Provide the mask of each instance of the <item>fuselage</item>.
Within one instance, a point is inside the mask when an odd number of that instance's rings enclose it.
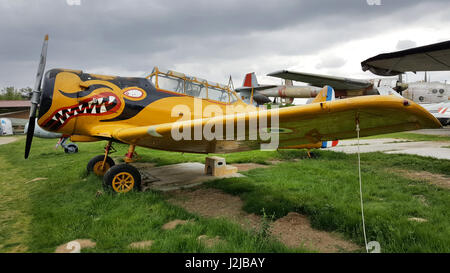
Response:
[[[450,85],[438,82],[414,82],[408,84],[408,89],[402,92],[402,96],[411,100],[417,103],[425,104],[434,103],[446,102],[450,100]]]
[[[108,76],[84,73],[78,70],[52,69],[45,74],[39,111],[38,124],[45,130],[71,135],[89,136],[98,127],[112,126],[125,128],[130,127],[145,126],[226,114],[231,111],[238,112],[256,111],[255,107],[246,104],[239,100],[233,91],[218,85],[193,80],[188,82],[195,84],[189,87],[185,83],[182,89],[177,89],[170,84],[163,85],[163,78],[160,74],[159,83],[146,78]]]

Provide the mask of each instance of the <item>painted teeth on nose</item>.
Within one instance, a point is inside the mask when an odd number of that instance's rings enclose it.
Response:
[[[111,103],[115,101],[115,97],[113,96],[109,96],[109,103]]]
[[[83,106],[81,103],[78,108],[79,108],[80,112]]]
[[[63,115],[63,111],[61,110],[57,113],[60,114],[62,116]]]
[[[84,108],[84,112],[82,113],[86,114],[87,112],[87,108]]]
[[[78,113],[75,109],[74,113],[74,117],[76,115],[78,115]]]
[[[64,122],[64,120],[63,119],[59,119],[60,123],[63,124]]]
[[[66,114],[66,118],[70,118],[69,114],[67,112]]]
[[[89,108],[91,108],[93,101],[89,101],[88,104]]]
[[[101,105],[103,101],[103,100],[102,96],[101,98],[98,98],[97,103],[99,105]]]
[[[51,119],[55,120],[59,120],[55,117],[57,116],[52,116],[54,117]]]
[[[106,108],[104,104],[100,107],[100,113],[102,113],[106,112]]]
[[[96,114],[96,108],[95,105],[92,109],[91,114]]]

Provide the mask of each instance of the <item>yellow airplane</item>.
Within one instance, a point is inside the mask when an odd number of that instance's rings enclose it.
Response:
[[[48,41],[46,35],[43,47],[35,85],[31,102],[30,121],[36,118],[38,112],[38,125],[49,131],[70,135],[73,142],[107,141],[104,154],[94,157],[87,165],[88,170],[103,177],[104,186],[118,192],[127,192],[134,189],[140,189],[141,177],[138,170],[129,164],[133,159],[136,146],[179,152],[206,153],[225,153],[256,149],[311,148],[320,147],[323,141],[332,141],[343,139],[372,135],[425,128],[440,128],[440,122],[419,105],[411,101],[393,96],[368,96],[332,101],[327,100],[331,88],[325,86],[312,104],[276,109],[262,109],[243,103],[230,87],[171,71],[160,71],[156,68],[147,78],[106,76],[86,73],[78,70],[53,69],[44,74]],[[125,158],[126,163],[117,165],[109,156],[113,142],[129,144],[129,150]],[[29,156],[35,123],[30,122],[25,149],[25,159]]]

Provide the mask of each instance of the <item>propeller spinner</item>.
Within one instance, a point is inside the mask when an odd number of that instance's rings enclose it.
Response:
[[[35,127],[35,122],[38,106],[40,101],[41,89],[41,84],[45,68],[47,52],[48,42],[48,35],[46,35],[44,41],[41,53],[40,60],[36,77],[36,81],[32,93],[30,113],[29,120],[29,127],[27,133],[25,151],[25,159],[27,159],[29,155],[30,150]]]

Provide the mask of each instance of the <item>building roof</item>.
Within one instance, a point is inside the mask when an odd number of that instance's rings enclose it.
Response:
[[[31,107],[31,103],[30,101],[18,100],[0,100],[0,108],[14,108],[27,107]]]

